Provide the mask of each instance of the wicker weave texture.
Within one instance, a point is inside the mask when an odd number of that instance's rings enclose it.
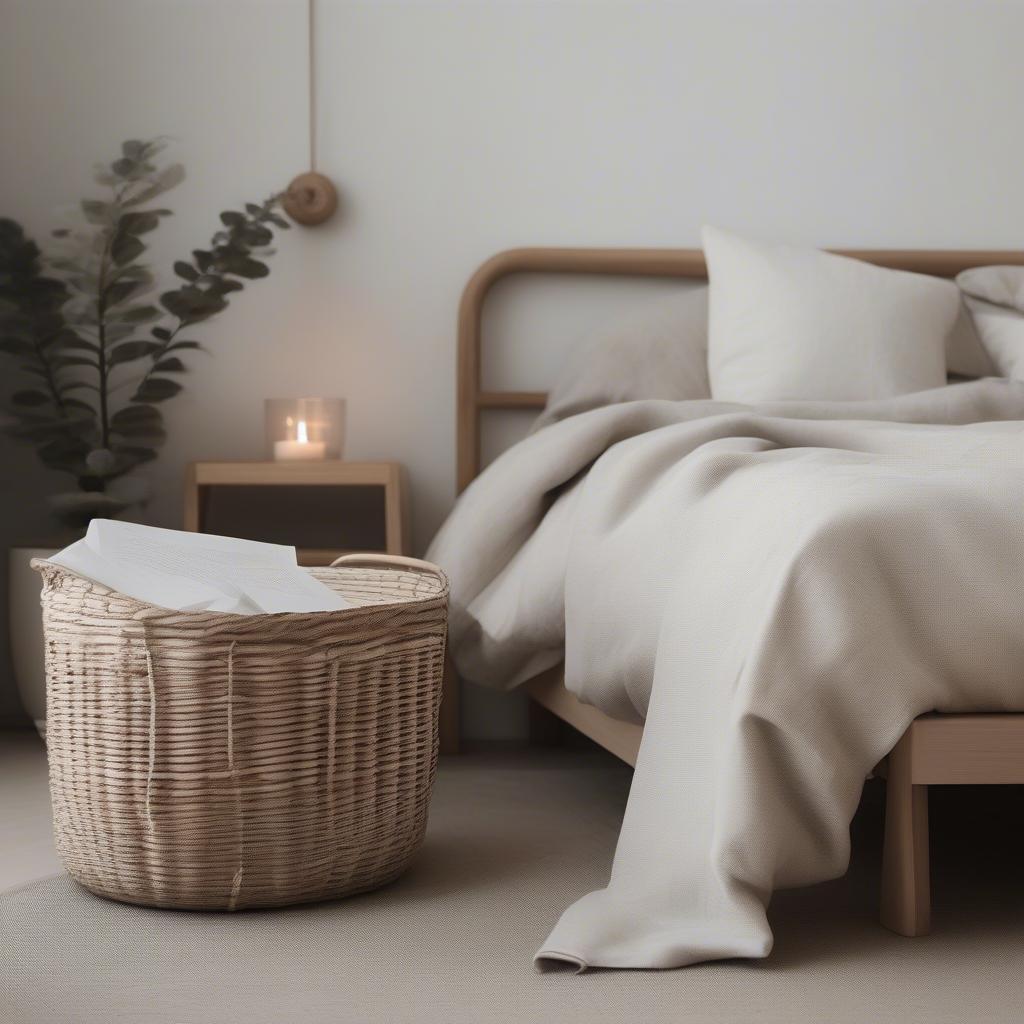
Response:
[[[337,612],[247,616],[166,610],[127,597],[41,561],[46,644],[48,753],[57,848],[70,874],[94,893],[129,902],[164,907],[231,910],[329,899],[371,889],[399,876],[422,843],[437,759],[437,728],[446,635],[447,581],[440,573],[365,567],[312,570],[314,575],[349,599],[353,606]]]

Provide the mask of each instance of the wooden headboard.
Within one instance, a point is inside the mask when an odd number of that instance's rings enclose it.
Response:
[[[496,409],[542,409],[548,396],[545,392],[483,390],[481,383],[481,330],[483,306],[492,287],[501,279],[517,274],[600,275],[610,276],[668,278],[703,280],[708,276],[702,250],[690,249],[519,248],[502,252],[483,263],[470,279],[462,295],[458,318],[457,410],[457,485],[460,493],[480,473],[481,418],[484,411]],[[830,250],[881,266],[951,278],[967,268],[1000,264],[1024,265],[1024,251],[894,250]]]

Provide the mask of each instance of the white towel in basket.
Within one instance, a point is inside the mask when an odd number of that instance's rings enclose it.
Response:
[[[345,599],[298,566],[294,547],[212,535],[183,532],[108,520],[92,520],[85,538],[67,547],[49,560],[127,596],[175,610],[207,610],[249,614],[276,612],[310,612],[336,610],[350,606]]]

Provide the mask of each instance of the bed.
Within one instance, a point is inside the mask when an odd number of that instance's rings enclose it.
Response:
[[[926,786],[970,782],[1024,782],[1024,716],[1005,714],[928,715],[915,721],[879,771],[890,774],[883,893],[883,922],[907,936],[928,930],[927,824]],[[460,304],[458,327],[457,471],[459,492],[465,490],[481,471],[481,420],[490,410],[542,410],[548,397],[544,392],[484,389],[481,384],[482,308],[493,285],[514,274],[600,275],[705,280],[707,273],[703,252],[694,250],[562,249],[526,248],[501,253],[484,263],[469,281]],[[566,690],[561,667],[555,665],[523,684],[534,703],[630,764],[635,766],[643,732],[641,725],[616,720]],[[967,269],[995,264],[1024,265],[1024,253],[983,251],[926,251],[840,250],[841,254],[886,267],[949,278]],[[449,752],[456,748],[458,711],[454,673],[449,674],[443,730]]]
[[[499,281],[516,274],[590,275],[677,278],[706,281],[707,271],[703,251],[690,249],[520,248],[501,252],[485,262],[471,277],[462,295],[458,316],[457,371],[457,487],[460,494],[481,471],[481,420],[491,410],[542,410],[547,400],[547,392],[484,390],[481,385],[482,312],[489,293]],[[642,729],[635,724],[618,721],[585,704],[565,689],[560,669],[545,671],[524,686],[533,702],[631,765],[635,765]],[[995,264],[1024,265],[1024,253],[1014,251],[954,250],[836,250],[845,254],[882,266],[952,278],[965,269]],[[454,672],[449,670],[446,683],[443,730],[445,753],[458,751],[458,686]],[[545,733],[543,716],[532,715],[530,728],[536,738]]]

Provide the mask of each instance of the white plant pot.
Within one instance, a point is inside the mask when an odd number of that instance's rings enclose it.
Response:
[[[15,679],[23,707],[32,719],[41,735],[45,736],[46,702],[46,686],[42,618],[40,600],[43,577],[29,566],[32,558],[48,558],[57,552],[58,548],[10,548],[9,553],[9,632]]]

